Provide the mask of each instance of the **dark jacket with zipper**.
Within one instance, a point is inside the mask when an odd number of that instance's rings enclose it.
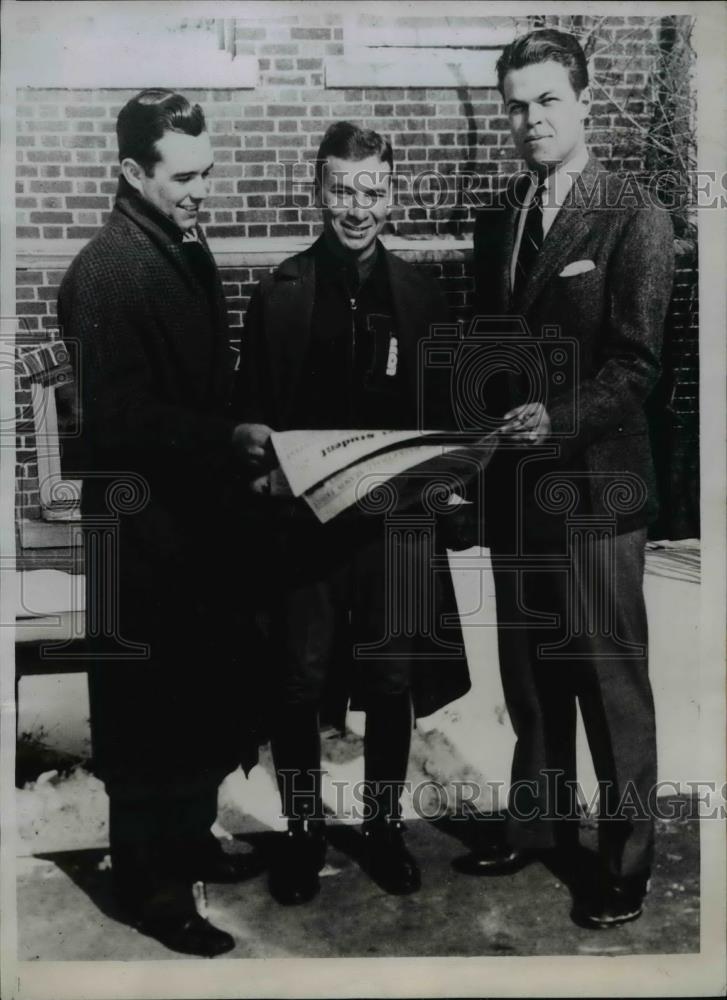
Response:
[[[416,429],[420,424],[419,344],[430,335],[432,323],[447,321],[447,308],[435,282],[378,245],[375,267],[359,289],[356,274],[345,270],[321,239],[308,250],[287,260],[261,281],[250,302],[243,337],[236,414],[240,419],[265,423],[278,431],[294,429]],[[370,650],[361,661],[369,672],[401,668],[409,671],[416,715],[426,715],[469,690],[469,679],[446,552],[437,537],[434,519],[419,511],[390,511],[388,523],[396,531],[406,518],[414,518],[414,541],[407,540],[408,557],[429,586],[432,605],[427,611],[430,634],[392,635],[385,593],[374,600],[371,579],[380,579],[384,588],[385,519],[356,512],[321,526],[300,500],[292,503],[270,498],[257,506],[257,537],[266,539],[268,574],[262,590],[269,607],[280,601],[281,591],[340,578],[341,571],[350,569],[354,628],[353,645],[364,643]],[[395,376],[386,372],[392,337],[396,339],[397,359]],[[372,637],[383,640],[378,650],[371,652]],[[299,655],[316,656],[311,648]],[[401,592],[402,577],[394,585]]]

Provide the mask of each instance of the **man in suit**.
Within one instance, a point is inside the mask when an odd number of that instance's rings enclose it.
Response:
[[[443,544],[432,535],[433,516],[426,511],[389,509],[384,516],[359,510],[322,526],[300,502],[263,495],[258,510],[270,574],[262,615],[268,629],[273,693],[272,747],[288,830],[270,870],[271,893],[282,904],[304,903],[317,894],[325,847],[321,820],[319,710],[330,689],[352,693],[358,707],[365,709],[365,786],[362,807],[366,869],[388,893],[410,893],[420,886],[420,871],[403,840],[400,798],[406,776],[413,715],[426,715],[464,693],[470,687],[459,627],[440,629],[441,615],[457,610],[449,573],[433,571],[432,548],[446,561]],[[309,249],[285,261],[255,289],[246,318],[240,369],[240,418],[283,431],[290,429],[406,429],[418,427],[418,344],[428,336],[432,322],[446,320],[446,307],[435,283],[385,249],[378,239],[390,210],[393,155],[390,143],[376,133],[342,121],[328,128],[317,154],[315,184],[324,224],[323,234]],[[264,455],[270,444],[261,436],[256,457],[262,462],[254,490],[266,489]]]
[[[671,291],[674,235],[666,212],[648,204],[644,194],[603,169],[585,146],[584,124],[591,104],[586,56],[574,36],[546,28],[515,40],[498,60],[498,80],[514,142],[530,171],[513,179],[497,204],[479,213],[473,243],[479,315],[502,333],[496,338],[504,361],[489,383],[491,415],[502,418],[500,448],[486,475],[485,541],[491,548],[496,589],[500,665],[505,696],[516,738],[505,842],[483,844],[480,851],[458,861],[458,869],[475,874],[510,873],[535,858],[575,858],[577,843],[575,751],[576,702],[580,707],[600,787],[599,878],[592,887],[577,886],[574,919],[592,928],[610,926],[639,917],[650,876],[654,825],[648,809],[656,778],[654,710],[647,668],[647,626],[642,585],[647,524],[654,513],[653,474],[644,404],[659,375],[662,329]]]
[[[235,476],[244,472],[254,428],[238,426],[228,412],[232,369],[225,304],[218,272],[199,224],[200,206],[209,191],[213,154],[202,110],[171,90],[146,90],[128,102],[118,115],[117,132],[121,174],[114,208],[105,226],[73,261],[61,285],[58,310],[64,336],[78,343],[82,410],[83,494],[87,592],[87,639],[95,660],[88,669],[94,765],[108,792],[113,885],[118,903],[134,923],[175,950],[209,957],[230,950],[235,940],[198,915],[192,890],[195,880],[233,881],[247,874],[242,861],[224,853],[210,830],[217,815],[217,784],[244,758],[246,688],[230,640],[234,607],[221,584],[220,553],[227,551],[225,497]]]

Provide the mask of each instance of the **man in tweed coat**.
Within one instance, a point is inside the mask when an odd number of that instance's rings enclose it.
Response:
[[[656,780],[654,709],[647,669],[647,626],[642,586],[647,523],[654,514],[653,473],[644,404],[659,375],[662,330],[672,285],[673,233],[667,213],[647,203],[644,192],[604,171],[585,147],[584,121],[589,109],[588,69],[582,49],[573,36],[547,28],[516,40],[502,55],[497,70],[514,142],[531,171],[510,183],[502,203],[478,214],[474,242],[479,316],[498,317],[481,328],[499,330],[499,370],[489,382],[492,416],[503,418],[500,448],[486,475],[486,542],[491,548],[495,578],[502,684],[516,738],[505,844],[484,844],[480,852],[460,861],[459,868],[477,874],[506,873],[560,849],[570,865],[577,854],[577,808],[574,794],[576,701],[580,707],[602,795],[599,834],[600,876],[590,889],[578,879],[574,919],[596,929],[639,917],[650,874],[654,829],[649,807]]]
[[[232,364],[224,299],[217,269],[198,224],[200,206],[209,189],[213,157],[202,111],[171,91],[155,90],[140,93],[121,110],[117,125],[121,174],[115,205],[107,224],[73,261],[59,291],[59,316],[65,338],[78,342],[83,422],[83,511],[86,545],[87,637],[95,656],[89,675],[94,765],[109,794],[113,882],[118,901],[136,923],[174,949],[206,956],[229,950],[235,941],[196,914],[192,888],[196,880],[229,881],[243,876],[242,866],[222,852],[209,829],[216,817],[218,783],[241,762],[244,700],[239,665],[231,654],[232,606],[220,581],[219,553],[227,550],[225,503],[234,474],[244,469],[253,428],[238,427],[226,412]],[[115,554],[97,544],[101,526],[112,525]]]

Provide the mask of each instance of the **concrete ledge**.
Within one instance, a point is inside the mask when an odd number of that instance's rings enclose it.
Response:
[[[217,238],[208,240],[210,247],[219,265],[224,268],[240,267],[275,266],[287,257],[304,250],[314,241],[311,237],[300,238],[278,237],[274,238]],[[381,240],[387,248],[407,259],[428,262],[447,260],[466,260],[473,249],[471,238],[463,239],[425,237],[419,240],[409,239],[388,235]],[[32,270],[54,269],[65,270],[88,240],[65,240],[51,241],[17,240],[16,268]]]
[[[259,81],[258,58],[252,55],[232,56],[218,30],[185,25],[184,12],[173,7],[169,16],[165,4],[103,4],[102,6],[45,4],[42,12],[14,15],[14,45],[8,53],[12,78],[16,86],[58,90],[87,89],[135,91],[163,84],[176,89],[254,89]]]
[[[210,238],[209,245],[221,268],[275,266],[287,257],[307,249],[313,241],[313,237],[293,238],[289,237],[237,238]],[[468,260],[472,252],[472,237],[462,239],[426,236],[417,239],[386,235],[381,240],[387,248],[407,260],[427,263]],[[88,240],[20,240],[16,244],[16,270],[66,269],[74,258],[86,244]],[[694,262],[694,245],[689,241],[674,239],[678,266],[691,266]]]
[[[54,520],[50,521],[25,519],[19,520],[19,531],[20,543],[23,548],[58,548],[79,547],[82,543],[79,514],[63,520]]]
[[[414,48],[387,47],[379,49],[353,49],[347,56],[327,58],[325,68],[325,84],[327,88],[362,87],[366,88],[417,87],[453,88],[466,87],[493,87],[497,85],[496,63],[502,49],[471,49],[418,47]]]
[[[516,32],[516,18],[500,15],[484,16],[481,0],[458,0],[456,13],[444,12],[442,8],[436,11],[428,11],[424,5],[421,10],[397,11],[395,7],[386,8],[380,13],[375,4],[369,9],[362,10],[347,25],[356,41],[356,45],[362,47],[391,47],[393,39],[397,46],[417,47],[426,49],[433,47],[491,48],[497,46],[504,47],[514,39]]]

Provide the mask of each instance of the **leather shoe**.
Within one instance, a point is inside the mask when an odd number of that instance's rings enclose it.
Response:
[[[259,853],[255,851],[244,854],[226,854],[216,837],[210,832],[208,836],[189,843],[185,850],[184,866],[188,876],[195,880],[217,883],[235,883],[254,877],[262,872],[265,866]]]
[[[150,914],[141,919],[137,925],[139,930],[155,938],[167,947],[177,952],[212,958],[232,950],[235,946],[234,938],[226,932],[219,929],[195,912],[190,915]]]
[[[217,928],[197,912],[191,886],[170,882],[146,898],[133,900],[129,897],[118,898],[130,921],[140,932],[155,938],[170,949],[182,953],[211,958],[229,951],[235,947],[235,940],[230,934]]]
[[[364,845],[364,868],[373,880],[389,894],[402,895],[416,892],[421,887],[421,875],[417,863],[406,847],[403,838],[403,823],[398,820],[388,820],[365,824],[363,829]]]
[[[496,876],[512,874],[520,870],[540,858],[544,852],[515,848],[505,844],[487,844],[468,854],[454,859],[452,866],[458,873],[479,876]]]
[[[282,905],[297,905],[309,902],[318,894],[320,887],[318,875],[325,863],[326,843],[322,830],[311,830],[308,826],[289,823],[288,829],[280,842],[269,872],[269,888],[272,896]]]
[[[606,880],[597,893],[590,899],[576,901],[571,915],[574,922],[580,926],[593,929],[605,929],[638,919],[643,911],[643,902],[649,888],[649,874],[644,874],[623,878]]]

